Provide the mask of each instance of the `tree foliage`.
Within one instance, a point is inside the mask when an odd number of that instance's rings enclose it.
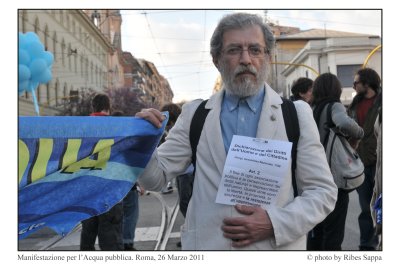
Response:
[[[152,107],[157,108],[155,105],[147,104],[140,99],[136,92],[129,90],[129,88],[118,88],[120,89],[107,90],[106,92],[109,97],[111,101],[112,111],[121,111],[126,116],[133,116],[142,109]]]
[[[144,108],[150,108],[148,107],[158,108],[158,106],[153,104],[149,104],[142,101],[137,94],[138,93],[132,91],[127,88],[120,88],[118,89],[110,89],[105,92],[110,98],[111,104],[111,112],[117,111],[121,111],[124,116],[133,116],[139,111]],[[93,91],[89,91],[87,92],[82,92],[78,98],[70,100],[66,105],[64,109],[60,115],[65,116],[87,116],[92,113],[91,100],[97,93]]]

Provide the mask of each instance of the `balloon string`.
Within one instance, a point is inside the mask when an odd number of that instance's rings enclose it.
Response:
[[[37,114],[37,116],[40,116],[38,103],[37,100],[35,92],[36,91],[32,88],[31,92],[32,94],[33,102],[35,110]]]

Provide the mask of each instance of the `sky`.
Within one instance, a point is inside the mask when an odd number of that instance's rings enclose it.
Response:
[[[216,80],[219,74],[212,61],[209,51],[209,42],[213,32],[221,16],[240,10],[218,10],[121,10],[122,20],[122,50],[131,52],[136,58],[145,59],[155,64],[160,74],[168,80],[174,94],[174,102],[187,101],[199,98],[206,99],[211,95]],[[381,10],[268,10],[266,15],[264,10],[248,10],[247,12],[257,13],[263,16],[267,15],[268,20],[280,25],[298,27],[302,30],[317,28],[378,35],[381,36]]]

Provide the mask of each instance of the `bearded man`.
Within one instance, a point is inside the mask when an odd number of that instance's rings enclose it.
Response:
[[[308,104],[301,102],[295,104],[301,130],[298,144],[296,178],[299,194],[295,199],[292,178],[290,167],[283,178],[276,201],[266,209],[259,206],[235,205],[227,205],[216,203],[216,198],[231,141],[234,135],[288,141],[281,107],[282,99],[266,82],[271,50],[274,44],[274,38],[268,27],[259,16],[245,13],[234,13],[221,19],[211,39],[211,54],[215,65],[220,72],[224,85],[224,90],[213,95],[204,106],[209,111],[198,143],[196,157],[196,168],[193,192],[188,208],[184,224],[181,229],[182,250],[283,250],[287,249],[306,250],[306,233],[324,219],[333,209],[336,201],[337,189],[333,181],[312,115],[311,109]],[[160,190],[165,183],[185,171],[192,161],[192,152],[189,137],[190,126],[194,113],[202,100],[196,100],[184,105],[180,116],[165,141],[155,152],[139,180],[144,187],[150,190]],[[157,109],[144,109],[136,115],[147,120],[157,127],[161,126],[163,116]]]

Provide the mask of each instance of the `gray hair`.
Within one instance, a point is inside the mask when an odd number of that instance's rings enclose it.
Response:
[[[226,31],[236,29],[242,29],[246,27],[257,25],[259,25],[264,35],[264,39],[267,49],[269,55],[274,46],[274,42],[275,40],[273,34],[267,25],[263,21],[261,17],[255,14],[241,13],[232,13],[234,14],[225,15],[220,21],[212,36],[210,44],[210,52],[213,59],[216,60],[218,59],[221,53],[223,40],[223,35]]]

